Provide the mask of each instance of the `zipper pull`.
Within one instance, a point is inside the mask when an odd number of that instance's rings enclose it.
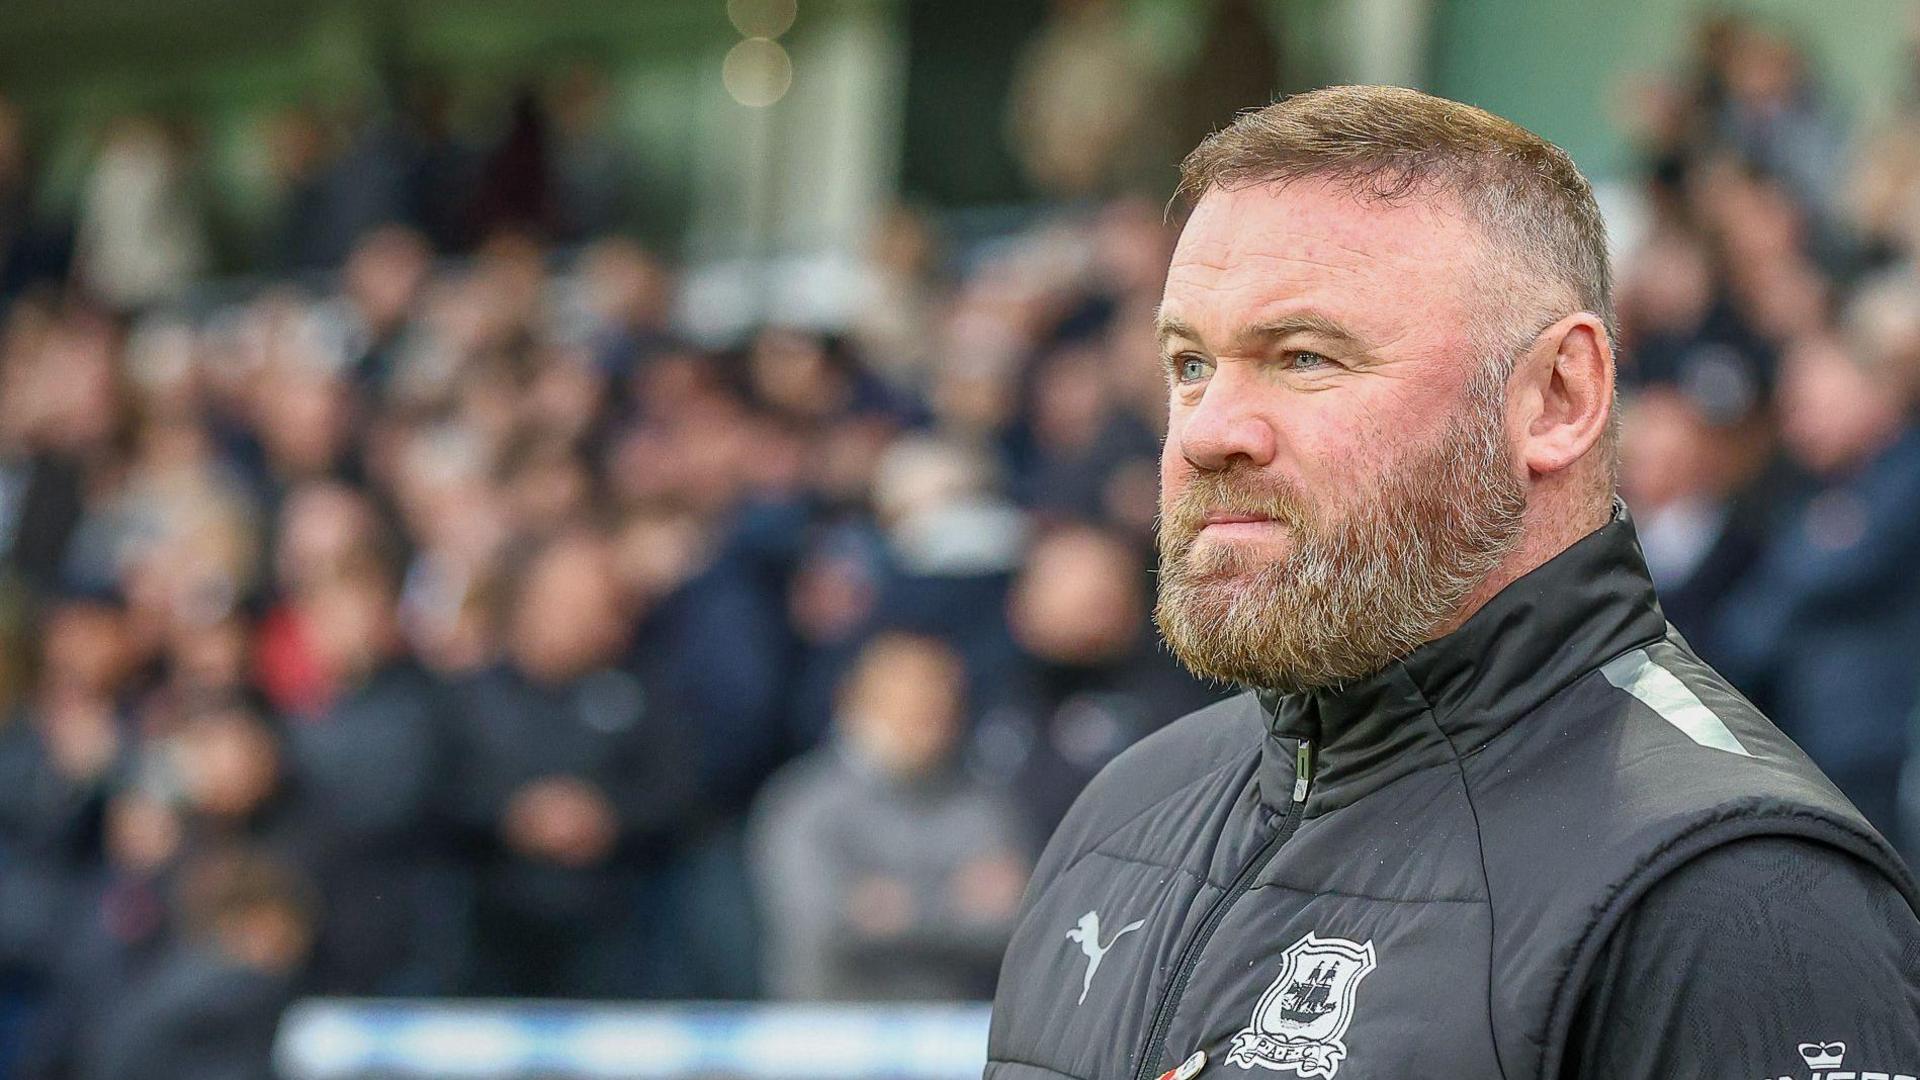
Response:
[[[1190,1080],[1198,1074],[1206,1064],[1207,1056],[1204,1050],[1195,1052],[1178,1066],[1160,1075],[1156,1080]]]
[[[1296,780],[1293,791],[1293,802],[1302,804],[1306,799],[1311,781],[1314,762],[1312,742],[1304,738],[1298,741],[1296,760]]]

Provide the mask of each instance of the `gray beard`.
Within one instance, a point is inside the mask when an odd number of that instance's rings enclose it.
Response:
[[[1439,439],[1384,470],[1381,483],[1338,518],[1320,521],[1295,490],[1240,468],[1197,474],[1177,505],[1163,507],[1158,535],[1160,566],[1155,621],[1175,657],[1198,676],[1289,693],[1336,687],[1374,675],[1430,639],[1456,615],[1463,601],[1511,552],[1521,537],[1527,489],[1513,470],[1503,431],[1504,379],[1479,378],[1468,390],[1466,411]],[[1194,547],[1206,514],[1216,509],[1265,514],[1288,525],[1293,550],[1277,561],[1223,546]]]

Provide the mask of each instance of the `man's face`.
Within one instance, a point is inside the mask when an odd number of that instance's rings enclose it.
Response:
[[[1170,386],[1170,419],[1162,460],[1160,595],[1155,619],[1178,657],[1198,674],[1290,692],[1333,685],[1368,676],[1442,630],[1464,599],[1518,542],[1527,489],[1507,431],[1505,385],[1470,331],[1495,306],[1475,294],[1480,240],[1472,225],[1427,203],[1362,201],[1334,186],[1304,182],[1205,194],[1185,227],[1170,268],[1159,321]]]

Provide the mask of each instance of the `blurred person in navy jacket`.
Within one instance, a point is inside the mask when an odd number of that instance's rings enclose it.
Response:
[[[1027,467],[1017,486],[1029,506],[1078,518],[1098,518],[1108,510],[1115,476],[1135,465],[1153,462],[1158,447],[1158,434],[1140,417],[1122,406],[1110,383],[1112,360],[1098,343],[1064,347],[1045,360],[1034,376],[1027,426],[1031,444]]]
[[[988,455],[976,447],[942,438],[908,435],[874,445],[867,466],[870,513],[851,498],[837,516],[817,530],[792,580],[792,620],[808,647],[788,708],[801,744],[810,746],[828,726],[837,705],[838,690],[870,634],[879,626],[934,633],[961,653],[972,700],[987,700],[1016,659],[1003,614],[1006,594],[1025,548],[1030,521],[1001,491],[999,472]]]
[[[996,678],[972,748],[973,765],[984,775],[1001,780],[1021,804],[1036,835],[1049,835],[1088,781],[1116,755],[1172,718],[1207,704],[1219,695],[1180,668],[1159,645],[1148,618],[1148,556],[1109,530],[1076,523],[1052,529],[1034,543],[1007,599],[1004,618],[1019,649],[1019,659]]]
[[[436,803],[445,767],[446,691],[405,652],[396,624],[397,582],[392,570],[369,552],[322,579],[304,583],[294,605],[325,678],[322,704],[291,719],[288,749],[320,825],[312,867],[324,905],[311,987],[315,992],[356,995],[451,992],[461,951],[456,921],[447,916],[459,899]]]
[[[473,991],[484,995],[601,997],[641,995],[649,989],[636,918],[637,887],[686,818],[690,767],[676,728],[638,677],[618,666],[632,615],[620,589],[611,544],[596,532],[575,527],[547,540],[509,580],[515,583],[506,614],[504,658],[462,686],[453,731],[455,771],[447,800],[478,864]]]
[[[116,774],[129,751],[124,712],[131,656],[124,613],[115,603],[81,597],[56,604],[40,622],[41,668],[35,691],[0,732],[0,855],[6,871],[0,875],[0,970],[40,974],[54,955],[70,891],[100,857],[102,814]]]
[[[104,861],[71,896],[74,902],[62,923],[43,1002],[30,1028],[18,1068],[21,1074],[35,1079],[73,1077],[89,1044],[131,989],[141,984],[175,946],[178,920],[170,902],[182,851],[182,819],[166,793],[133,783],[113,793],[105,808],[103,833]]]
[[[1631,394],[1624,409],[1620,471],[1621,492],[1634,514],[1639,539],[1666,615],[1703,657],[1716,662],[1721,652],[1717,619],[1726,598],[1749,573],[1760,551],[1763,533],[1757,499],[1750,497],[1757,474],[1766,461],[1768,440],[1755,384],[1741,376],[1730,347],[1710,344],[1696,351],[1701,357],[1687,366],[1681,382],[1647,384]]]
[[[77,904],[63,924],[48,1005],[39,1020],[24,1069],[32,1076],[77,1078],[265,1077],[278,1014],[305,979],[319,907],[307,870],[327,831],[289,767],[278,727],[235,701],[186,702],[180,715],[155,720],[166,732],[147,741],[106,804],[103,826],[106,862],[71,895]]]
[[[122,989],[114,1008],[101,1014],[98,1025],[85,1033],[76,1080],[260,1080],[273,1076],[270,1056],[281,1013],[292,998],[314,937],[316,902],[306,881],[294,868],[260,852],[243,847],[208,852],[183,869],[175,902],[183,933],[145,977]]]
[[[1788,452],[1813,476],[1813,488],[1774,532],[1754,572],[1727,604],[1719,626],[1729,675],[1762,704],[1872,821],[1912,858],[1915,837],[1900,834],[1895,795],[1908,745],[1908,723],[1920,701],[1920,573],[1920,428],[1914,416],[1920,383],[1920,302],[1905,285],[1868,292],[1850,308],[1844,337],[1807,340],[1785,357],[1778,396],[1781,431]]]

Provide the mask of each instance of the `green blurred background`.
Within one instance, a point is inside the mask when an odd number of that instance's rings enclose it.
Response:
[[[430,72],[457,125],[488,124],[517,84],[569,66],[588,65],[612,80],[611,122],[631,140],[650,177],[641,230],[656,242],[687,243],[691,254],[800,249],[849,237],[877,188],[945,209],[1018,202],[1028,194],[1003,138],[1009,79],[1022,44],[1045,19],[1047,5],[1030,0],[808,0],[780,41],[793,58],[793,88],[768,110],[743,108],[724,90],[720,67],[741,36],[717,0],[13,0],[0,39],[0,70],[48,156],[50,198],[74,191],[104,122],[133,109],[192,117],[211,150],[210,175],[246,229],[269,202],[258,129],[278,109],[299,103],[346,110],[374,101],[384,88],[422,92],[417,73]],[[1753,11],[1797,37],[1838,109],[1865,127],[1888,114],[1906,83],[1906,31],[1914,7],[1903,0],[1860,0],[1823,4],[1776,0],[1696,4],[1657,0],[1359,0],[1266,0],[1264,10],[1279,58],[1278,90],[1351,80],[1409,83],[1507,115],[1568,148],[1587,171],[1605,179],[1630,165],[1627,135],[1618,121],[1621,77],[1668,68],[1689,48],[1690,29],[1706,11]],[[1168,74],[1197,63],[1209,0],[1130,0],[1132,28]],[[763,172],[779,177],[769,192],[756,186]]]

